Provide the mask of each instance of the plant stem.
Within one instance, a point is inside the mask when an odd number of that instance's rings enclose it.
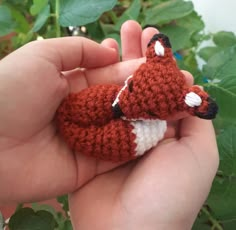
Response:
[[[119,20],[118,19],[116,15],[113,11],[109,11],[108,14],[111,19],[114,25],[115,24],[117,24],[115,23]]]
[[[220,224],[211,214],[207,209],[208,208],[202,207],[201,211],[207,216],[209,220],[212,224],[212,229],[217,230],[223,230],[222,226]]]
[[[59,0],[55,0],[55,21],[56,33],[56,37],[61,37],[61,31],[59,21],[59,16],[60,4]]]

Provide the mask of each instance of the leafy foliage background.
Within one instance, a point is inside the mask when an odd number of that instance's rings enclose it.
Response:
[[[202,208],[193,228],[195,230],[236,230],[236,224],[236,106],[236,37],[234,33],[223,31],[213,34],[206,34],[204,30],[204,22],[195,10],[191,1],[177,0],[63,0],[2,0],[0,7],[0,58],[28,42],[42,37],[46,38],[73,35],[85,36],[99,42],[108,36],[114,38],[119,42],[119,31],[123,22],[129,19],[137,20],[142,26],[151,25],[157,26],[159,30],[170,37],[174,53],[180,68],[190,71],[194,75],[196,84],[203,85],[216,100],[220,108],[218,117],[214,121],[221,162],[208,199]],[[69,214],[67,195],[57,198],[62,205],[64,212],[58,212],[53,207],[46,205],[32,204],[31,209],[20,204],[7,224],[0,213],[0,230],[5,226],[12,230],[22,229],[26,230],[43,229],[49,230],[53,229],[62,230],[72,229]],[[200,48],[201,42],[209,39],[215,44],[209,47]],[[201,69],[197,63],[199,56],[206,62]]]

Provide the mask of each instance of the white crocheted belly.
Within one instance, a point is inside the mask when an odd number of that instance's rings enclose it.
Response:
[[[139,120],[130,122],[131,124],[134,128],[132,131],[136,136],[135,143],[137,144],[136,149],[136,156],[140,156],[142,155],[148,150],[157,145],[158,142],[163,138],[167,128],[167,124],[166,121],[160,120]]]

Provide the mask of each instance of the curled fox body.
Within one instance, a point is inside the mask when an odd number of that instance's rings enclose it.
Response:
[[[166,130],[166,119],[176,113],[185,111],[192,115],[205,119],[213,119],[217,112],[217,104],[210,98],[208,94],[197,86],[187,86],[184,75],[178,68],[173,58],[169,38],[162,34],[155,34],[149,43],[146,54],[146,61],[135,71],[133,75],[128,77],[123,86],[115,85],[99,85],[87,88],[77,93],[71,93],[65,98],[57,111],[56,118],[57,125],[60,133],[70,148],[74,151],[94,157],[98,159],[116,162],[125,162],[136,158],[142,155],[156,145],[163,137]]]

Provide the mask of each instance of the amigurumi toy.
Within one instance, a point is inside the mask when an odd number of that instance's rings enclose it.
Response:
[[[162,139],[167,128],[166,121],[167,118],[179,112],[185,111],[192,115],[205,119],[211,119],[215,118],[218,108],[215,102],[211,99],[207,93],[197,86],[188,86],[184,76],[177,66],[172,54],[171,45],[167,36],[160,33],[154,35],[150,41],[146,53],[146,63],[144,63],[130,76],[125,81],[124,86],[114,85],[99,85],[93,86],[76,93],[71,93],[64,99],[57,112],[56,117],[57,125],[60,133],[68,145],[73,151],[91,156],[101,160],[117,162],[125,162],[136,158],[142,155],[153,147]]]

